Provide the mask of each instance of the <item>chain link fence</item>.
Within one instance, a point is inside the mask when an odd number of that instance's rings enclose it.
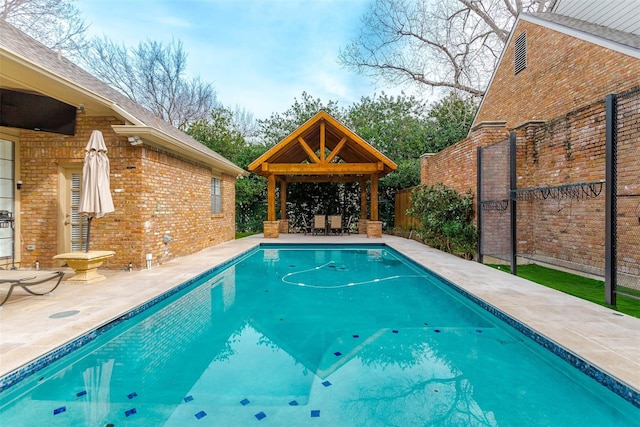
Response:
[[[492,257],[505,262],[510,262],[512,256],[511,233],[510,184],[510,141],[508,138],[478,150],[478,206],[477,213],[479,236],[479,254],[483,257]]]
[[[616,159],[614,166],[615,176],[615,211],[616,219],[615,236],[615,251],[616,293],[640,298],[640,145],[640,88],[617,96],[616,121],[614,136]]]

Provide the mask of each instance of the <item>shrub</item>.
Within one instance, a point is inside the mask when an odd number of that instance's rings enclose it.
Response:
[[[445,251],[467,259],[472,259],[477,250],[477,232],[473,222],[473,195],[470,189],[464,196],[454,190],[447,187],[443,184],[437,184],[433,186],[418,186],[411,192],[411,207],[407,210],[407,214],[420,220],[422,224],[419,228],[426,244],[437,249]]]

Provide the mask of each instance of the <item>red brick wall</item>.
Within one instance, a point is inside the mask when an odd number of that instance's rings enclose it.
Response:
[[[58,225],[65,218],[58,218],[58,200],[59,172],[62,167],[76,164],[81,168],[84,158],[84,150],[93,129],[102,130],[107,147],[110,163],[111,189],[115,211],[102,218],[93,220],[91,230],[91,250],[114,250],[117,254],[103,265],[108,269],[122,269],[132,261],[134,268],[145,268],[145,254],[152,253],[154,265],[235,238],[235,176],[217,175],[222,180],[223,213],[214,215],[210,213],[210,191],[212,172],[207,166],[146,145],[134,147],[129,144],[126,138],[115,134],[110,126],[121,123],[113,118],[87,117],[79,113],[75,136],[20,130],[19,147],[20,175],[23,185],[20,191],[20,234],[17,238],[22,266],[32,266],[38,259],[43,268],[55,266],[52,256],[58,253]],[[165,234],[172,239],[167,243],[162,242]],[[27,245],[35,245],[33,252],[26,249]]]
[[[477,147],[483,147],[503,139],[508,135],[507,129],[499,124],[488,126],[482,126],[465,139],[445,149],[438,153],[421,157],[421,184],[431,185],[442,183],[462,194],[471,189],[475,195],[477,184],[476,170],[477,160]]]
[[[485,121],[498,120],[505,120],[507,128],[513,128],[527,121],[538,120],[549,120],[592,103],[596,99],[603,99],[608,93],[620,93],[640,85],[640,60],[624,54],[549,29],[521,19],[494,75],[491,87],[484,97],[480,111],[475,120],[474,125]],[[526,30],[527,33],[527,68],[514,76],[514,39]]]
[[[605,119],[604,100],[544,123],[518,128],[517,168],[518,188],[554,187],[563,185],[605,181]],[[518,202],[518,253],[532,258],[586,271],[595,274],[604,274],[605,191],[604,186],[596,188],[602,192],[595,198],[563,198]]]
[[[462,193],[469,189],[476,190],[476,149],[504,139],[507,129],[517,130],[517,187],[521,189],[572,184],[605,180],[605,121],[604,98],[609,93],[620,93],[640,85],[640,60],[630,57],[521,20],[514,36],[527,31],[528,67],[515,77],[513,69],[513,44],[509,45],[482,104],[469,137],[439,153],[421,158],[421,182],[429,186],[440,182]],[[518,203],[518,252],[533,258],[598,274],[603,274],[605,217],[604,187],[600,196],[588,199],[563,199]],[[637,160],[636,156],[619,157],[619,169],[637,171]],[[486,127],[499,120],[507,124],[501,129]],[[631,145],[640,146],[637,139]]]

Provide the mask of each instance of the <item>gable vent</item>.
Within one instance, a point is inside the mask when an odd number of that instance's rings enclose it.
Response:
[[[527,43],[526,32],[524,32],[516,38],[514,46],[514,69],[516,75],[527,67]]]

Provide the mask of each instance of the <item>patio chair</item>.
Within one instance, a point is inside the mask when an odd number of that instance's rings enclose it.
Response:
[[[351,231],[352,221],[353,223],[353,216],[349,216],[349,217],[343,227],[342,232],[348,234],[346,235],[350,235]]]
[[[326,235],[326,216],[324,215],[314,215],[314,223],[312,231],[313,231],[313,235],[316,235],[319,231]]]
[[[309,225],[306,218],[303,214],[302,219],[302,230],[305,236],[307,233],[311,233],[312,229],[310,223]]]
[[[8,292],[0,304],[0,310],[3,304],[10,298],[15,287],[20,287],[28,293],[32,295],[40,296],[49,294],[57,288],[61,282],[65,272],[59,271],[47,271],[43,272],[37,271],[0,271],[0,287],[9,286]],[[28,288],[34,286],[44,284],[49,281],[56,284],[46,292],[36,292]]]
[[[338,234],[342,235],[342,219],[341,215],[333,215],[329,216],[329,230],[331,233]]]

